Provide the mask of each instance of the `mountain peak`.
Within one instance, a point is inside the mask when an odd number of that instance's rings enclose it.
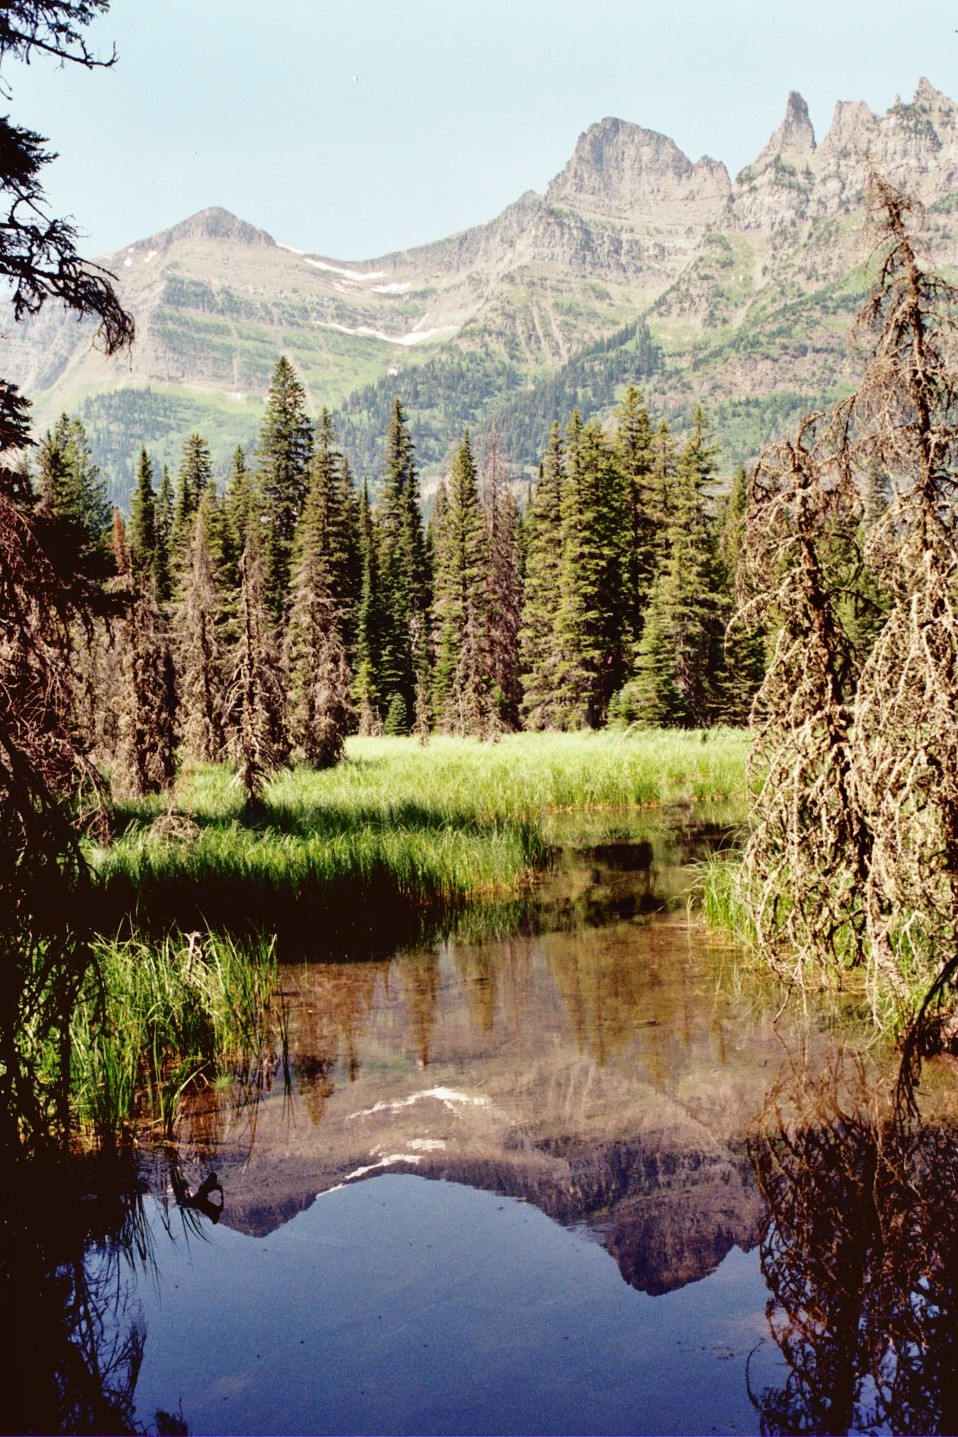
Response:
[[[804,169],[816,148],[815,136],[806,102],[798,91],[789,91],[784,120],[771,137],[755,164],[755,168],[764,168],[767,164],[777,160],[791,165],[798,169]]]
[[[222,207],[209,207],[198,212],[163,232],[162,238],[168,240],[178,240],[198,237],[247,245],[274,246],[276,242],[270,234],[242,220]]]
[[[729,183],[725,167],[711,160],[701,160],[695,167],[673,140],[658,132],[611,116],[594,124],[580,136],[568,165],[551,182],[545,195],[547,205],[563,206],[614,219],[634,218],[650,207],[670,202],[699,202],[720,207],[728,197]]]

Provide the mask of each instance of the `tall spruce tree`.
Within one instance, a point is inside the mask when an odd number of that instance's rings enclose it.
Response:
[[[193,531],[188,549],[188,577],[176,612],[175,631],[176,656],[179,679],[179,723],[184,757],[201,762],[215,762],[222,758],[226,741],[225,710],[226,706],[225,659],[220,633],[224,614],[224,601],[218,585],[211,535],[216,529],[216,501],[214,491],[209,487],[202,496],[194,519]]]
[[[526,569],[521,624],[519,634],[521,682],[523,687],[522,710],[528,727],[537,730],[552,727],[555,716],[558,656],[555,628],[561,593],[562,523],[562,496],[564,477],[564,454],[560,425],[554,422],[549,444],[540,466],[538,480],[531,499],[526,528]]]
[[[357,612],[355,674],[353,691],[358,717],[359,733],[363,736],[371,736],[382,732],[382,696],[380,685],[384,622],[377,542],[367,486],[364,482],[360,501],[359,536],[362,572],[361,592]]]
[[[407,730],[414,712],[418,663],[413,647],[414,616],[428,610],[429,588],[425,544],[419,506],[419,488],[412,442],[400,400],[395,400],[387,432],[384,472],[376,514],[379,572],[382,599],[383,631],[379,685],[386,716],[405,711]]]
[[[681,452],[669,494],[668,522],[665,534],[665,557],[656,575],[646,615],[645,630],[637,652],[634,698],[636,714],[643,722],[669,726],[696,727],[709,725],[720,713],[724,658],[722,644],[726,608],[717,528],[705,491],[714,473],[714,449],[710,442],[704,413],[700,406],[693,417],[693,428]]]
[[[340,629],[345,640],[355,643],[355,609],[359,599],[362,580],[359,537],[359,508],[348,463],[344,455],[336,448],[333,423],[328,410],[323,407],[315,427],[314,450],[308,477],[309,492],[314,504],[313,541],[325,563],[330,595],[336,607]]]
[[[136,482],[132,499],[128,537],[128,543],[132,571],[135,576],[150,574],[155,578],[155,570],[157,546],[156,498],[153,482],[153,467],[146,448],[142,446],[137,467]]]
[[[43,544],[55,568],[63,577],[73,600],[83,604],[96,603],[104,584],[115,573],[110,542],[112,517],[106,494],[106,484],[91,455],[85,428],[81,421],[63,413],[39,445],[36,513]]]
[[[626,515],[622,476],[610,446],[598,422],[583,425],[577,410],[569,424],[562,506],[562,550],[559,605],[556,626],[557,655],[555,718],[561,728],[599,727],[604,723],[609,701],[624,679],[625,665],[624,587]]]
[[[615,418],[614,448],[624,486],[624,496],[627,520],[627,544],[624,592],[626,626],[625,641],[631,651],[641,636],[645,609],[656,569],[656,525],[662,521],[661,506],[653,484],[654,462],[654,431],[647,407],[639,391],[629,384]]]
[[[156,494],[155,511],[155,530],[156,552],[154,570],[157,600],[162,605],[170,599],[172,588],[172,538],[174,511],[174,500],[173,487],[168,465],[164,464]]]
[[[339,553],[333,540],[337,532],[330,515],[336,516],[335,487],[329,462],[314,456],[306,498],[295,536],[291,576],[289,616],[285,644],[285,663],[288,682],[290,737],[296,754],[305,762],[320,769],[334,765],[342,757],[347,727],[351,716],[350,675],[340,628],[340,607],[334,587]],[[330,457],[328,445],[331,427],[320,433],[316,455]]]
[[[265,568],[259,527],[250,524],[240,567],[241,584],[238,605],[238,636],[228,694],[229,744],[239,768],[239,779],[250,803],[258,799],[267,776],[285,763],[290,753],[286,716],[286,695],[274,625],[267,598]]]
[[[163,791],[172,784],[175,774],[175,731],[176,709],[175,671],[166,628],[157,604],[152,578],[148,573],[138,580],[131,570],[131,560],[122,519],[117,511],[115,517],[113,546],[117,572],[117,587],[127,602],[119,627],[119,669],[116,761],[112,775],[115,791],[139,796]]]
[[[488,623],[489,605],[489,540],[479,499],[477,472],[467,432],[454,458],[435,527],[434,621],[435,637],[434,704],[440,725],[446,732],[482,736],[488,731],[494,709]]]
[[[502,465],[498,439],[498,429],[494,427],[485,473],[483,500],[486,522],[489,557],[487,589],[487,619],[490,671],[494,709],[503,728],[510,730],[518,728],[522,693],[519,672],[519,635],[522,613],[521,581],[519,571],[518,535],[519,519],[518,507],[506,480]]]
[[[264,556],[268,597],[274,617],[281,621],[285,612],[294,537],[305,495],[307,473],[312,451],[312,431],[305,405],[305,392],[290,361],[281,355],[274,369],[269,388],[256,453],[257,486],[266,525],[265,552]]]
[[[719,704],[721,718],[732,725],[744,726],[748,723],[754,698],[762,684],[766,668],[768,637],[764,623],[754,614],[733,615],[734,596],[741,587],[739,576],[743,535],[748,505],[748,483],[744,466],[739,466],[735,472],[721,520],[720,552],[724,573],[723,616],[726,626]]]
[[[185,580],[188,567],[188,551],[196,515],[202,496],[213,484],[213,470],[209,444],[200,434],[194,432],[185,440],[178,472],[171,527],[171,563],[175,587],[181,585]]]

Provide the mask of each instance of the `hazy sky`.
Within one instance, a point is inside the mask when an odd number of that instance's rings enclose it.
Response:
[[[805,95],[819,139],[827,129],[835,99],[865,100],[877,111],[912,95],[922,73],[952,97],[958,97],[958,9],[953,0],[271,0],[115,0],[90,34],[105,51],[115,41],[121,59],[112,71],[88,73],[42,61],[4,69],[12,118],[47,135],[61,157],[46,170],[52,211],[73,214],[87,237],[80,248],[92,256],[147,236],[209,205],[222,205],[289,245],[342,259],[362,259],[440,237],[490,218],[527,189],[542,190],[570,156],[580,131],[608,114],[669,134],[694,161],[704,152],[724,161],[733,175],[755,157],[781,119],[790,88]]]

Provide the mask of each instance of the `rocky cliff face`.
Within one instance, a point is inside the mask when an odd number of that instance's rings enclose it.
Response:
[[[847,382],[843,337],[855,292],[855,271],[862,259],[863,177],[867,163],[923,202],[929,210],[929,240],[937,265],[958,263],[958,242],[951,219],[958,189],[958,106],[923,78],[912,101],[875,116],[863,103],[840,101],[819,145],[802,96],[790,93],[782,122],[757,157],[733,182],[721,162],[705,157],[693,162],[665,135],[610,117],[590,127],[542,197],[530,191],[488,223],[429,245],[359,263],[285,250],[266,232],[213,208],[105,258],[137,320],[139,341],[132,358],[108,363],[90,349],[90,330],[48,310],[37,322],[12,328],[2,372],[34,397],[39,424],[85,397],[162,385],[175,416],[130,439],[134,450],[145,436],[164,451],[212,413],[223,448],[254,433],[271,367],[285,351],[303,375],[311,402],[335,406],[369,383],[410,395],[430,390],[422,361],[456,353],[469,365],[504,371],[513,390],[606,344],[631,320],[647,318],[663,362],[647,389],[667,411],[684,410],[690,385],[712,406],[736,399],[769,407],[776,392],[814,396]],[[478,427],[502,395],[472,382],[472,396],[425,403]],[[430,419],[434,453],[456,437],[441,412]],[[109,409],[114,438],[123,431],[122,413],[87,399],[90,424]],[[629,378],[627,354],[606,387]]]

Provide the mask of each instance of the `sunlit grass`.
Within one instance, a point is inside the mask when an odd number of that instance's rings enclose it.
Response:
[[[227,766],[197,768],[181,775],[173,801],[156,799],[128,807],[125,828],[110,850],[93,850],[94,862],[105,882],[104,925],[116,924],[125,912],[140,924],[242,928],[278,933],[295,929],[298,944],[348,944],[381,927],[383,936],[412,935],[411,914],[446,915],[472,900],[509,898],[548,862],[555,831],[568,814],[731,799],[743,796],[746,735],[728,730],[709,733],[654,732],[515,735],[493,745],[448,738],[433,739],[425,748],[412,739],[350,739],[345,762],[328,771],[283,771],[268,785],[260,804],[250,809]]]
[[[273,1054],[271,997],[276,986],[277,963],[269,946],[244,952],[224,937],[196,934],[151,944],[134,941],[98,944],[95,965],[71,1020],[71,1103],[79,1133],[111,1143],[127,1121],[150,1125],[162,1136],[173,1137],[177,1110],[184,1094],[225,1071],[239,1084],[256,1084],[267,1070]]]

